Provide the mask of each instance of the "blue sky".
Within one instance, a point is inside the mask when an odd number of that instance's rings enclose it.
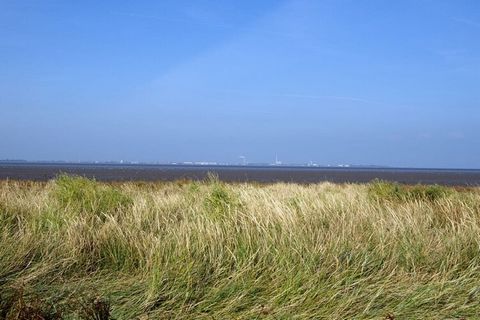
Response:
[[[0,158],[79,160],[194,161],[239,162],[242,154],[251,162],[273,161],[276,153],[283,162],[374,164],[396,166],[480,168],[480,2],[475,0],[415,0],[393,1],[380,0],[288,1],[39,1],[0,0]]]

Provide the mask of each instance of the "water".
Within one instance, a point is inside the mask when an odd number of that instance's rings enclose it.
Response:
[[[359,183],[368,182],[374,179],[379,179],[411,184],[422,183],[428,184],[463,185],[480,185],[480,170],[450,169],[426,169],[392,168],[298,167],[270,166],[206,166],[184,165],[162,165],[82,164],[55,163],[0,163],[0,179],[11,179],[45,181],[53,178],[60,173],[76,174],[103,181],[168,181],[181,179],[204,180],[209,172],[217,174],[220,180],[242,182],[246,181],[265,182],[285,182],[312,183],[326,181],[341,183]]]

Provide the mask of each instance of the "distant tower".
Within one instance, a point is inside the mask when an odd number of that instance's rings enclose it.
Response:
[[[246,166],[245,165],[247,164],[246,159],[246,157],[244,156],[239,156],[240,159],[242,159],[242,165]]]
[[[275,165],[281,165],[282,163],[282,162],[278,160],[278,156],[276,153],[275,158]]]

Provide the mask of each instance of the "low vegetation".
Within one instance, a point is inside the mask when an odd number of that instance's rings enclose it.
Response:
[[[287,184],[225,184],[212,177],[205,182],[131,183],[105,184],[78,177],[61,176],[47,183],[0,181],[0,319],[295,319],[474,319],[480,315],[480,188],[455,189],[437,186],[408,186],[378,181],[365,185],[320,183],[309,185]]]
[[[451,189],[438,185],[419,185],[411,186],[385,181],[376,180],[369,184],[368,192],[370,197],[376,200],[381,201],[434,201],[446,197],[451,193]]]
[[[56,179],[52,194],[52,200],[56,201],[62,209],[75,214],[82,214],[102,216],[126,209],[132,204],[132,199],[112,186],[101,185],[92,180],[79,177],[73,178],[66,175],[61,175]]]

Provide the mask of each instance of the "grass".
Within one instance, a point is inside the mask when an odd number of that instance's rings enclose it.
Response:
[[[53,198],[59,205],[63,209],[76,214],[81,214],[94,215],[102,217],[123,210],[128,209],[132,202],[131,198],[113,187],[99,184],[92,180],[80,177],[73,178],[66,175],[61,175],[56,179],[53,194]]]
[[[433,201],[447,197],[451,192],[450,188],[438,185],[420,185],[410,186],[392,182],[376,180],[369,184],[368,192],[370,197],[378,201],[411,201],[415,200],[420,201]]]
[[[314,319],[476,319],[480,313],[480,188],[456,189],[437,186],[406,186],[378,181],[365,185],[320,183],[309,185],[287,184],[224,184],[213,177],[204,182],[136,183],[105,184],[77,177],[61,176],[47,183],[0,181],[0,319]]]

